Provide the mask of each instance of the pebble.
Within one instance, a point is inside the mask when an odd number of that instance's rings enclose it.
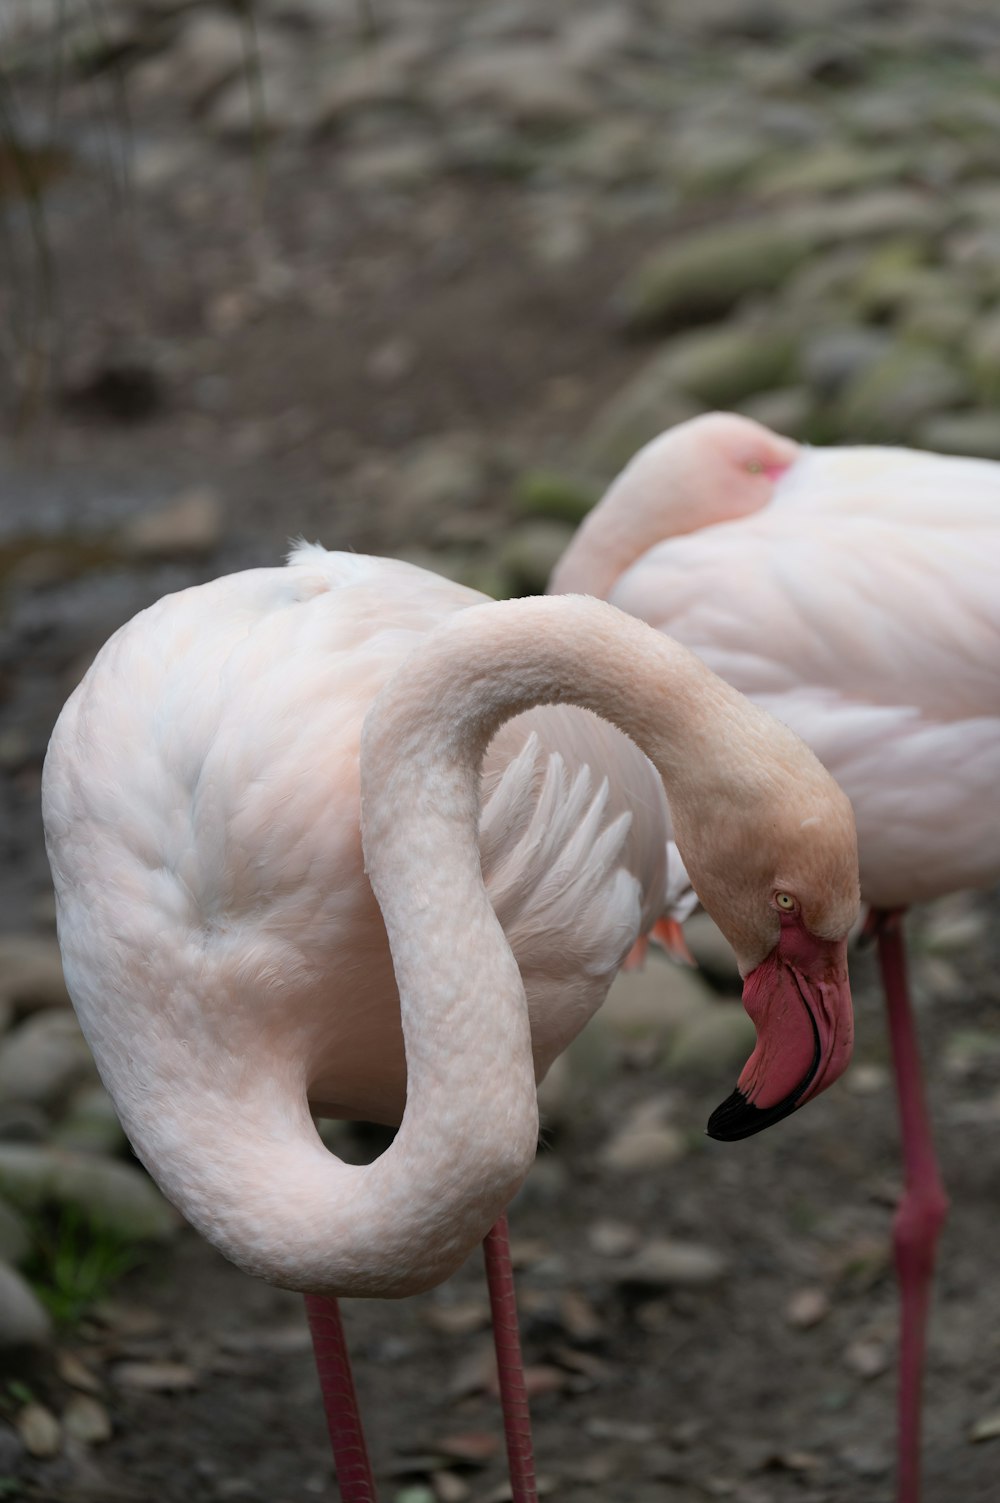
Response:
[[[69,997],[64,981],[59,947],[55,940],[36,936],[8,934],[0,937],[0,998],[21,1012],[50,1007],[69,1007]]]
[[[708,1005],[710,996],[703,981],[690,969],[676,966],[650,952],[641,971],[619,972],[597,1017],[598,1028],[628,1040],[647,1038],[667,1039]]]
[[[687,1145],[684,1136],[678,1129],[664,1125],[634,1129],[619,1133],[600,1151],[599,1160],[603,1167],[615,1174],[640,1174],[666,1168],[680,1160],[685,1154]]]
[[[803,1330],[810,1329],[821,1323],[830,1314],[831,1304],[828,1294],[822,1289],[812,1287],[802,1289],[793,1294],[786,1305],[785,1314],[788,1324],[794,1328]]]
[[[147,1392],[184,1392],[198,1387],[199,1377],[193,1368],[181,1362],[162,1361],[152,1362],[128,1361],[116,1364],[112,1370],[112,1378],[117,1386]]]
[[[635,1255],[617,1270],[616,1279],[619,1284],[659,1288],[706,1288],[718,1283],[727,1275],[729,1264],[725,1255],[712,1247],[700,1243],[663,1239],[653,1239],[646,1242]]]
[[[46,1011],[28,1018],[0,1044],[0,1097],[46,1108],[65,1098],[80,1081],[87,1077],[96,1078],[96,1067],[75,1017],[71,1012]]]
[[[740,1004],[734,1001],[710,1006],[680,1026],[670,1046],[666,1058],[667,1069],[682,1076],[703,1077],[716,1075],[742,1066],[753,1050],[756,1038],[754,1026]]]
[[[74,1206],[124,1237],[162,1241],[172,1236],[180,1223],[177,1215],[140,1169],[89,1155],[42,1146],[0,1143],[0,1191],[17,1207],[32,1212],[50,1201]]]
[[[62,1444],[62,1432],[58,1421],[49,1409],[39,1403],[29,1403],[17,1414],[15,1425],[28,1454],[38,1459],[48,1459],[58,1454]]]
[[[107,1442],[112,1437],[112,1424],[107,1409],[94,1397],[79,1393],[70,1398],[62,1412],[62,1425],[66,1432],[84,1445],[93,1446]]]
[[[849,1345],[844,1354],[844,1359],[848,1367],[863,1379],[870,1380],[881,1375],[889,1366],[889,1352],[880,1341],[860,1339]]]
[[[45,1347],[51,1339],[51,1322],[47,1313],[25,1279],[13,1268],[0,1261],[0,1348]]]
[[[970,1441],[977,1443],[996,1439],[1000,1439],[1000,1411],[983,1417],[974,1423],[969,1432]]]
[[[641,1232],[634,1226],[620,1221],[609,1219],[594,1221],[588,1228],[587,1239],[591,1249],[601,1257],[620,1258],[634,1251],[641,1240]]]
[[[216,551],[222,540],[222,509],[218,493],[210,486],[198,485],[182,491],[164,506],[136,517],[123,528],[121,542],[127,554],[139,561],[149,562],[167,559],[206,557]]]

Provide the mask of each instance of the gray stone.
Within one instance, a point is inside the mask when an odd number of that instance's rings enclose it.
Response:
[[[112,1438],[112,1424],[107,1409],[97,1398],[79,1393],[71,1396],[62,1413],[62,1425],[67,1434],[87,1446],[101,1445]]]
[[[541,517],[578,525],[592,508],[599,498],[600,492],[598,487],[557,470],[535,469],[521,473],[514,482],[513,499],[517,510],[524,516]]]
[[[15,1425],[25,1448],[30,1455],[38,1459],[49,1459],[58,1454],[62,1444],[62,1432],[58,1421],[48,1408],[38,1403],[29,1403],[17,1415]]]
[[[115,1156],[126,1147],[127,1140],[110,1097],[102,1085],[94,1084],[76,1092],[67,1110],[50,1135],[52,1143],[64,1148]]]
[[[218,495],[211,487],[200,485],[183,491],[164,506],[135,518],[122,531],[122,545],[131,557],[145,561],[180,558],[198,558],[210,555],[217,549],[222,539],[222,509]]]
[[[96,1071],[91,1054],[74,1015],[63,1011],[46,1011],[28,1018],[0,1044],[0,1097],[46,1108],[60,1100],[79,1083],[88,1077],[96,1078]]]
[[[671,1044],[666,1061],[669,1071],[686,1077],[717,1077],[740,1067],[754,1050],[756,1034],[753,1024],[738,1002],[721,1003],[705,1009],[682,1025]]]
[[[177,1216],[143,1172],[130,1166],[85,1154],[41,1146],[0,1143],[0,1191],[14,1206],[32,1213],[51,1203],[74,1206],[92,1219],[125,1237],[160,1241],[171,1237],[179,1224]]]
[[[898,180],[907,156],[897,149],[870,150],[846,141],[829,141],[772,162],[765,162],[752,178],[753,188],[763,197],[789,197],[842,192],[869,187],[873,184]]]
[[[710,407],[729,407],[751,395],[783,384],[796,374],[796,339],[792,332],[769,325],[735,325],[723,324],[672,339],[664,360],[669,366],[673,380],[682,392]]]
[[[651,1125],[630,1128],[617,1133],[601,1151],[599,1157],[601,1165],[616,1175],[654,1172],[676,1163],[685,1156],[687,1146],[683,1135],[677,1128],[667,1124]]]
[[[609,478],[617,473],[641,447],[665,429],[686,420],[704,410],[704,404],[680,391],[674,378],[673,363],[669,355],[659,354],[646,362],[619,392],[599,412],[583,442],[583,462],[596,473]]]
[[[499,564],[509,580],[514,593],[544,593],[550,575],[572,539],[574,530],[570,524],[546,519],[524,521],[513,527],[499,550]]]
[[[883,357],[891,343],[891,338],[885,331],[857,325],[843,325],[816,329],[804,337],[801,360],[803,375],[817,395],[825,399],[839,395],[843,388]]]
[[[617,299],[618,307],[631,328],[675,328],[711,320],[727,313],[748,294],[776,290],[816,245],[816,236],[797,222],[774,216],[765,219],[728,224],[692,232],[645,260],[621,287]]]
[[[935,451],[1000,461],[1000,414],[995,410],[982,409],[956,412],[929,419],[917,430],[916,441],[920,447]]]
[[[718,987],[739,995],[742,989],[737,960],[731,945],[707,913],[699,910],[684,922],[684,937],[700,971]]]
[[[664,1239],[650,1240],[616,1272],[618,1283],[653,1288],[707,1288],[719,1283],[728,1271],[728,1260],[717,1250],[703,1244]]]
[[[642,970],[619,972],[597,1017],[597,1026],[624,1039],[666,1039],[710,1005],[710,995],[703,980],[691,969],[674,965],[650,952]]]
[[[844,431],[858,441],[885,442],[906,442],[912,439],[923,421],[962,404],[969,396],[969,383],[960,370],[942,354],[916,346],[897,344],[848,385],[838,406],[837,417]]]
[[[15,1269],[4,1262],[0,1262],[0,1348],[7,1349],[31,1346],[46,1346],[49,1342],[52,1334],[50,1318],[28,1284]]]
[[[445,112],[477,106],[496,111],[510,123],[538,127],[567,127],[588,119],[596,113],[596,99],[589,85],[572,69],[567,66],[558,49],[544,43],[515,43],[456,53],[440,70],[431,94],[436,105]]]
[[[788,386],[757,393],[735,404],[735,410],[761,423],[774,431],[793,438],[808,438],[813,410],[813,399],[807,388],[803,386]]]
[[[69,997],[64,981],[59,947],[55,939],[37,936],[10,934],[0,937],[0,997],[21,1012],[46,1007],[69,1007]]]

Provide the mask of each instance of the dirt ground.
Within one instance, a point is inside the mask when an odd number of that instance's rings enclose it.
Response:
[[[189,129],[183,100],[144,74],[132,119],[133,179],[120,195],[84,85],[65,97],[75,147],[45,193],[57,312],[54,362],[43,400],[30,381],[31,347],[13,314],[0,384],[5,423],[0,448],[0,715],[3,815],[0,927],[12,933],[51,933],[52,909],[37,806],[41,759],[54,717],[91,653],[122,620],[170,589],[277,558],[289,535],[423,558],[482,582],[524,519],[514,481],[529,466],[573,465],[583,439],[650,350],[624,336],[614,306],[620,278],[667,233],[715,217],[718,197],[647,199],[638,210],[588,217],[577,254],[552,253],[539,228],[559,194],[540,167],[484,172],[433,164],[415,185],[371,184],[324,135],[276,132],[263,159],[245,141]],[[709,1112],[732,1087],[731,1071],[670,1069],[660,1049],[613,1043],[556,1115],[528,1184],[511,1210],[540,1476],[548,1497],[564,1503],[887,1503],[891,1499],[896,1311],[889,1228],[902,1173],[883,1015],[869,954],[852,962],[858,1017],[857,1063],[848,1078],[802,1113],[749,1142],[723,1146],[702,1135]],[[0,1430],[0,1496],[54,1503],[300,1503],[336,1495],[301,1300],[243,1277],[186,1231],[167,1252],[155,1252],[58,1345],[91,1366],[115,1431],[100,1447],[69,1441],[54,1460],[27,1459],[8,1426]],[[987,1503],[1000,1498],[1000,1302],[995,1276],[1000,1134],[996,896],[983,896],[912,922],[921,1035],[952,1213],[942,1240],[927,1383],[925,1503]],[[504,1497],[498,1407],[490,1390],[484,1278],[474,1259],[445,1290],[399,1304],[357,1301],[344,1309],[381,1495],[398,1503],[484,1503]],[[641,1174],[609,1170],[601,1154],[620,1123],[657,1101],[684,1138],[677,1163]],[[634,1274],[638,1250],[665,1237],[695,1245],[704,1273],[680,1280]],[[136,544],[134,522],[169,509],[196,486],[209,493],[190,536]],[[4,307],[27,309],[38,289],[16,204]],[[58,1411],[68,1390],[51,1351],[10,1370]],[[161,1368],[155,1392],[116,1379],[129,1360]],[[430,438],[446,479],[421,492]],[[359,1130],[346,1149],[373,1154],[380,1140]],[[448,490],[457,455],[475,482]],[[27,78],[26,119],[39,108],[38,84]],[[711,88],[726,92],[725,59]],[[366,147],[364,132],[334,139]]]

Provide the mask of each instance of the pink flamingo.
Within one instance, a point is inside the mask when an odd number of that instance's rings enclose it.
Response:
[[[738,415],[708,414],[669,430],[638,453],[583,524],[553,575],[551,590],[598,594],[685,642],[712,668],[803,736],[851,799],[857,822],[863,898],[871,905],[869,928],[877,934],[896,1075],[907,1183],[893,1229],[901,1296],[898,1458],[900,1503],[916,1503],[919,1495],[921,1396],[928,1310],[936,1244],[947,1209],[924,1100],[917,1038],[907,993],[901,920],[905,907],[959,889],[990,886],[1000,879],[1000,701],[996,690],[1000,649],[1000,464],[885,448],[806,448]]]
[[[406,564],[297,546],[287,568],[241,573],[162,599],[111,638],[60,716],[45,763],[44,810],[67,982],[100,1069],[138,1155],[188,1220],[241,1268],[307,1295],[341,1490],[350,1503],[375,1497],[335,1300],[339,1295],[401,1296],[437,1285],[486,1237],[516,1503],[535,1498],[503,1215],[536,1153],[536,1082],[599,1005],[625,954],[663,908],[668,825],[661,777],[670,788],[677,839],[695,888],[739,954],[760,1041],[744,1076],[745,1110],[776,1120],[828,1086],[848,1063],[852,1026],[845,943],[859,904],[854,826],[847,800],[803,744],[673,642],[601,602],[576,600],[480,604],[482,597]],[[311,1113],[399,1124],[394,1144],[370,1167],[347,1166],[321,1145]],[[652,759],[614,728],[587,711],[614,719]]]

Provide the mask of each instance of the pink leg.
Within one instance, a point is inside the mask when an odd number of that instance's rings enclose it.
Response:
[[[363,1432],[352,1373],[337,1299],[316,1295],[305,1295],[305,1301],[342,1503],[376,1503],[375,1485]]]
[[[880,967],[886,996],[898,1098],[906,1179],[905,1191],[894,1220],[894,1250],[901,1297],[898,1412],[898,1503],[919,1503],[922,1389],[928,1314],[937,1240],[948,1211],[948,1200],[939,1173],[923,1089],[919,1048],[908,993],[901,911],[887,911],[875,915]]]
[[[483,1241],[496,1349],[501,1403],[503,1412],[513,1503],[537,1503],[537,1497],[529,1409],[520,1346],[513,1274],[511,1265],[507,1221],[504,1214]]]

